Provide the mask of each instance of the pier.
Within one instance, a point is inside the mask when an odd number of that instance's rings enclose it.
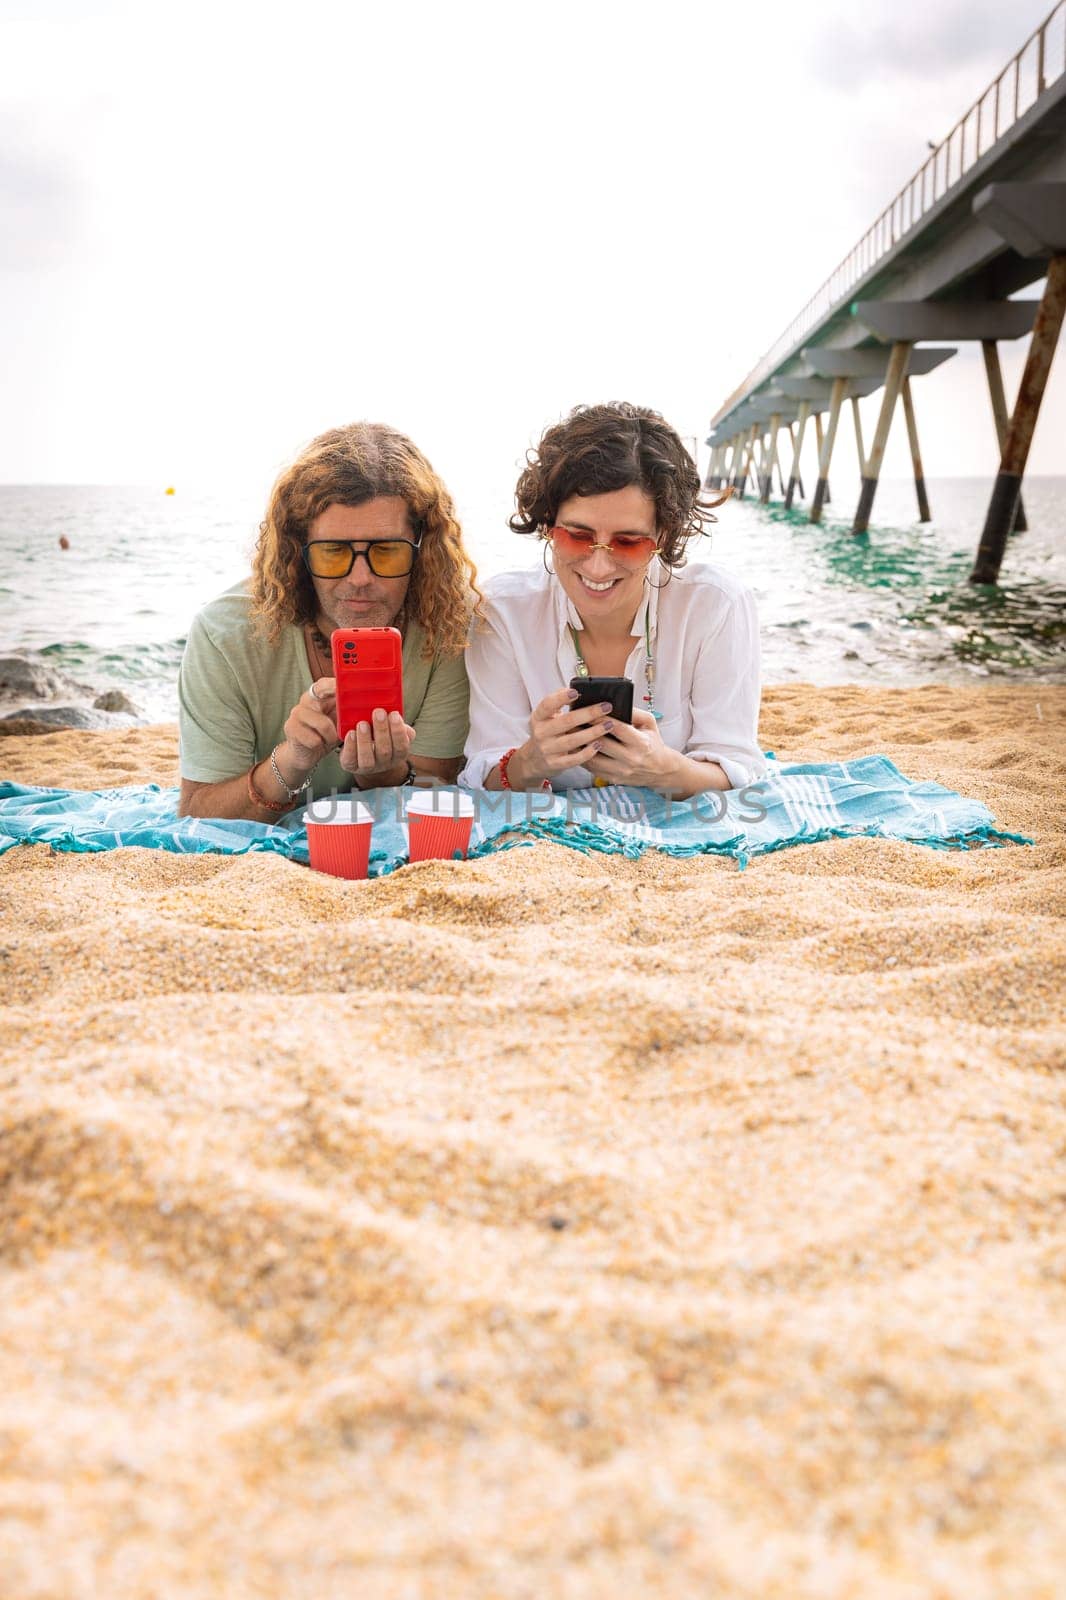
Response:
[[[887,440],[897,409],[902,409],[909,442],[919,520],[932,520],[920,452],[914,381],[951,359],[963,341],[981,342],[1000,459],[971,575],[972,583],[996,584],[1009,535],[1026,527],[1022,488],[1029,449],[1066,310],[1066,0],[1061,0],[960,119],[714,415],[706,442],[712,450],[705,482],[710,489],[732,484],[742,498],[749,485],[764,504],[772,500],[775,477],[786,508],[805,497],[801,470],[803,445],[813,432],[817,457],[807,515],[817,523],[830,496],[830,472],[846,401],[850,401],[862,484],[850,531],[857,536],[868,531]],[[999,357],[1001,340],[1030,340],[1014,409],[1008,409]],[[879,393],[882,397],[869,450],[864,448],[858,400]],[[1042,299],[1017,302],[1009,297],[1043,279]]]

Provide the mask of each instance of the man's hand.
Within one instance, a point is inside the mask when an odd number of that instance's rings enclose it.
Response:
[[[290,787],[294,788],[310,775],[321,759],[337,747],[338,737],[336,722],[335,678],[329,677],[319,679],[300,698],[289,714],[284,725],[284,742],[277,747],[276,758],[279,768]]]
[[[407,724],[398,711],[386,712],[379,707],[372,714],[372,724],[362,720],[348,735],[342,746],[339,759],[343,769],[358,780],[389,775],[401,784],[406,779],[410,747],[415,737],[415,729]],[[396,773],[402,767],[402,773],[397,778]]]

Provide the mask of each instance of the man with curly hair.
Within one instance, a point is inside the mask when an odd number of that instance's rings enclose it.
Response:
[[[179,677],[181,787],[179,814],[271,821],[307,797],[415,782],[416,776],[452,783],[458,772],[468,724],[468,687],[463,650],[477,584],[449,493],[424,456],[405,435],[383,424],[356,423],[317,437],[276,482],[259,535],[251,577],[204,606],[191,625]],[[336,627],[398,627],[403,639],[404,716],[377,711],[339,744],[329,636]]]

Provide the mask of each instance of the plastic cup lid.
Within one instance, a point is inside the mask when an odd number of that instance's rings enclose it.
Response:
[[[475,810],[473,797],[457,790],[447,789],[431,789],[414,793],[407,802],[407,815],[436,815],[452,820],[474,816]]]
[[[303,813],[303,822],[319,825],[328,824],[348,825],[374,823],[374,813],[360,802],[343,796],[338,797],[322,797],[312,803]]]

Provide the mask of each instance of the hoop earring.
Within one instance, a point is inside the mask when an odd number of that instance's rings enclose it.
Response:
[[[549,576],[555,576],[555,570],[553,566],[549,566],[548,561],[548,553],[552,546],[552,541],[545,536],[542,540],[542,565]]]
[[[648,575],[647,568],[644,577],[644,581],[648,586],[654,590],[661,590],[668,586],[672,580],[673,574],[673,568],[666,565],[667,576],[666,581],[656,584],[652,584]]]

